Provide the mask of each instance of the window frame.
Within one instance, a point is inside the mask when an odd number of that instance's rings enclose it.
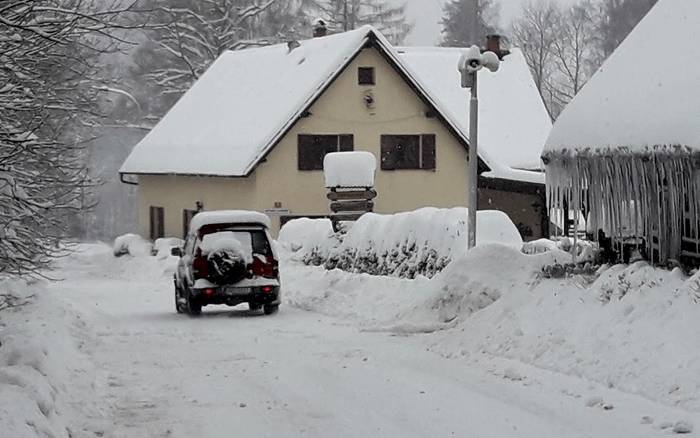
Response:
[[[375,67],[371,66],[359,66],[358,69],[358,86],[376,86],[376,71]]]
[[[334,152],[343,152],[354,151],[354,134],[298,134],[297,139],[297,170],[301,172],[323,171],[323,160],[326,154]],[[310,157],[311,152],[307,149],[311,148],[309,142],[321,138],[329,139],[331,137],[335,137],[335,147],[330,143],[323,145],[319,145],[319,149],[323,148],[324,151],[320,157],[316,156]],[[316,153],[320,151],[312,151]]]
[[[182,213],[183,225],[183,235],[185,238],[188,234],[189,230],[189,226],[193,217],[197,214],[197,210],[189,209],[183,209]]]
[[[380,164],[381,170],[389,171],[402,170],[418,170],[435,171],[437,168],[437,159],[436,134],[382,134],[380,138],[381,157]],[[418,149],[411,153],[417,155],[410,160],[417,164],[409,165],[401,163],[397,163],[397,159],[394,155],[397,153],[395,149],[400,142],[399,138],[409,139],[411,144],[406,147]],[[408,161],[404,158],[403,162]]]
[[[165,226],[164,222],[165,220],[164,207],[154,206],[150,206],[149,211],[149,229],[150,239],[154,241],[159,238],[165,237]]]

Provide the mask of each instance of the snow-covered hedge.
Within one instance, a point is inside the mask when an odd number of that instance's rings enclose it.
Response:
[[[280,240],[296,253],[296,258],[307,264],[323,265],[328,269],[341,269],[346,271],[409,278],[421,275],[430,278],[442,270],[458,255],[466,252],[467,226],[467,210],[463,208],[445,209],[426,208],[415,211],[390,215],[367,214],[362,217],[343,235],[333,234],[329,221],[304,219],[290,222],[281,231]],[[515,226],[505,213],[497,211],[479,211],[477,217],[477,245],[497,243],[520,250],[523,242]]]

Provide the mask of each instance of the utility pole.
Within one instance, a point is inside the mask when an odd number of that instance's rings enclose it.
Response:
[[[461,56],[458,65],[458,69],[461,74],[461,82],[462,88],[471,88],[470,109],[469,158],[468,168],[469,172],[468,229],[468,249],[474,248],[476,244],[478,197],[478,114],[479,109],[478,92],[478,72],[484,67],[493,72],[499,71],[500,61],[495,53],[487,51],[482,54],[481,50],[478,46],[474,45]]]

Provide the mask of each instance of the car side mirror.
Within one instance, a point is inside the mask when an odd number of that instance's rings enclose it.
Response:
[[[183,254],[182,249],[178,247],[173,247],[175,248],[171,248],[171,255],[177,257],[182,257]]]

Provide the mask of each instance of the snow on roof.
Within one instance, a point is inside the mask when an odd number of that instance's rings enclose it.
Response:
[[[376,170],[376,157],[371,152],[359,151],[352,152],[340,152],[327,154],[324,159],[324,166],[325,184],[327,188],[344,187],[374,187],[375,174]]]
[[[545,153],[567,149],[587,149],[608,150],[612,148],[626,148],[632,151],[642,152],[654,147],[680,145],[700,150],[700,47],[700,0],[661,0],[640,23],[600,69],[560,116],[548,140]]]
[[[316,38],[300,42],[300,46],[290,52],[286,44],[236,51],[227,51],[218,58],[206,72],[153,129],[134,149],[119,171],[123,173],[141,173],[194,174],[224,176],[242,176],[248,174],[277,136],[289,126],[323,87],[365,43],[369,28],[364,28],[322,38]]]
[[[162,120],[134,149],[119,171],[126,174],[182,174],[224,176],[246,176],[332,79],[340,72],[373,35],[396,64],[463,138],[468,141],[468,105],[469,91],[461,88],[457,64],[463,49],[425,48],[396,49],[373,27],[365,26],[356,30],[301,42],[299,47],[290,52],[287,44],[224,53],[180,100]],[[480,75],[481,108],[480,157],[491,169],[485,176],[544,183],[542,173],[514,170],[539,168],[539,156],[552,124],[535,86],[522,53],[516,49],[504,62],[498,74],[484,73]]]
[[[539,169],[542,150],[552,125],[550,117],[537,90],[522,52],[514,48],[511,54],[505,57],[497,74],[482,70],[479,74],[479,156],[492,170],[482,176],[540,183],[544,184],[544,175],[540,172],[532,172],[517,169]],[[458,61],[464,49],[452,48],[399,48],[400,57],[430,93],[445,114],[468,139],[469,129],[469,108],[470,90],[461,88],[460,74],[457,69]]]
[[[269,217],[262,213],[252,211],[238,210],[221,210],[217,211],[209,211],[197,213],[191,220],[189,228],[190,232],[197,230],[207,225],[218,224],[261,224],[270,229],[271,225]]]

